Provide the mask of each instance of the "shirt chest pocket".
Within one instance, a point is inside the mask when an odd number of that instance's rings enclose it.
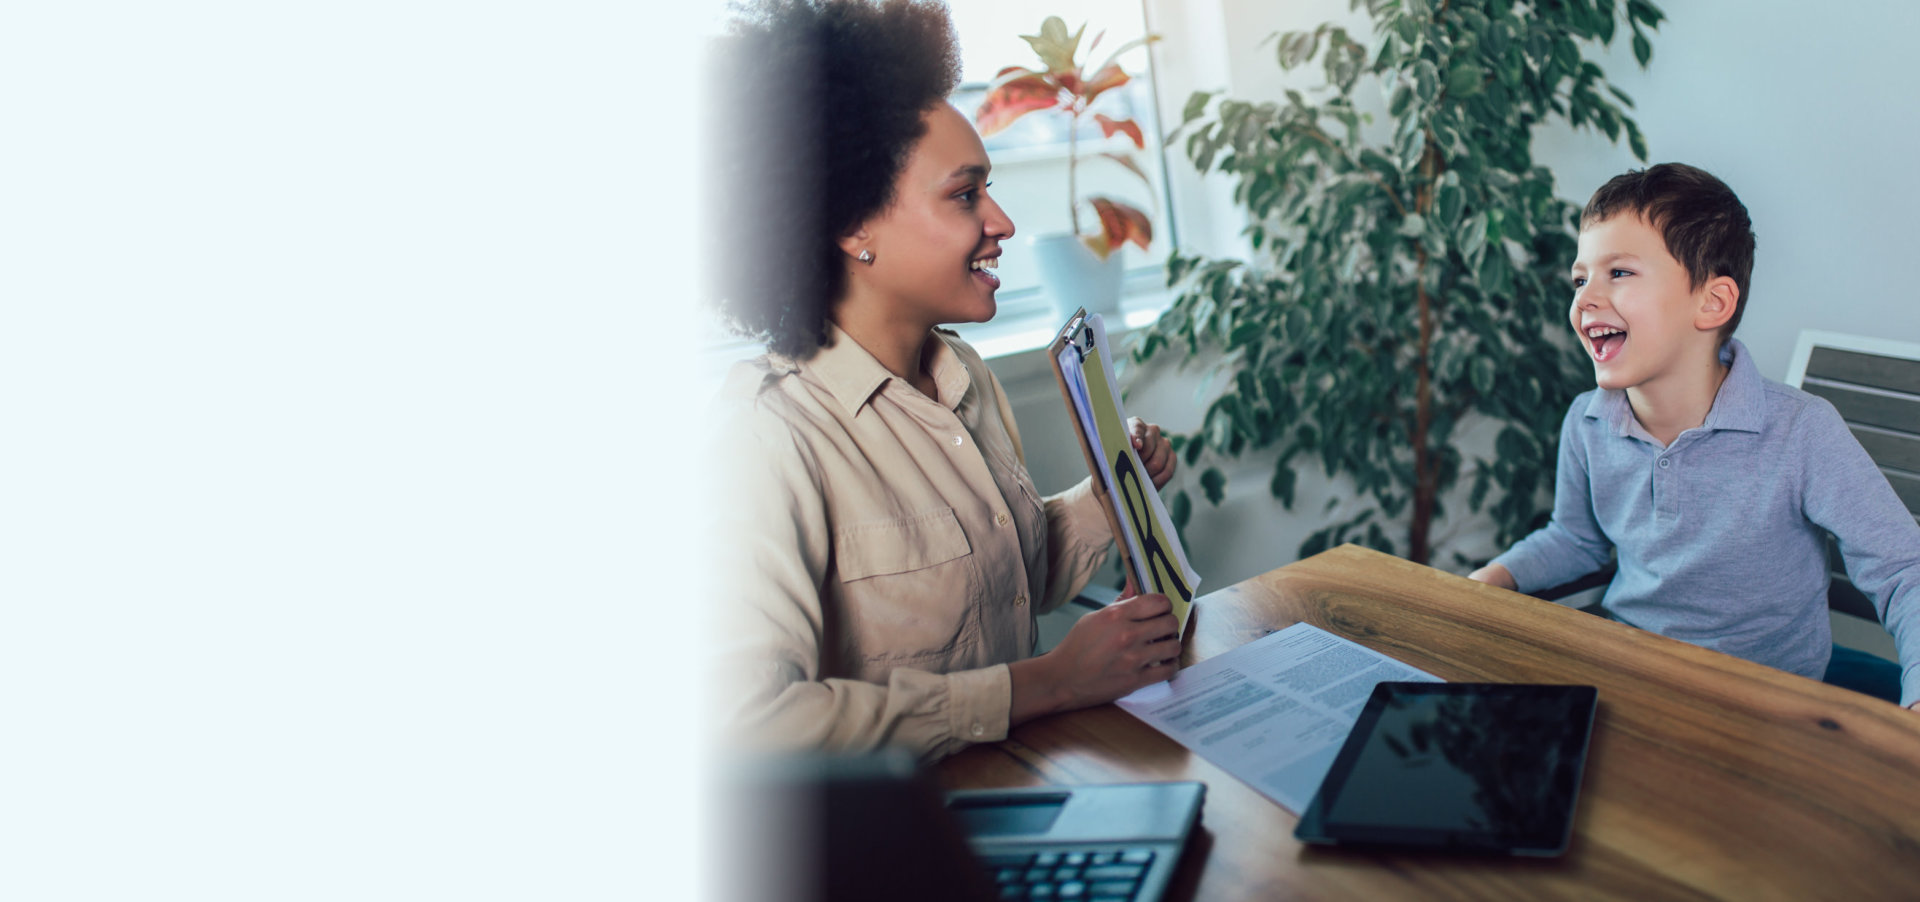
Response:
[[[915,515],[847,524],[835,531],[833,545],[841,621],[837,630],[842,661],[870,680],[895,666],[943,660],[980,641],[980,621],[977,601],[979,576],[969,540],[951,508],[940,508]]]

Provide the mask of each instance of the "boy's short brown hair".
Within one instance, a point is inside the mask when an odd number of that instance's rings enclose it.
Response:
[[[1747,302],[1756,242],[1747,209],[1725,183],[1702,169],[1681,163],[1662,163],[1643,170],[1631,170],[1610,180],[1594,193],[1582,212],[1582,226],[1604,221],[1622,213],[1638,214],[1662,234],[1667,251],[1687,269],[1693,289],[1715,276],[1730,276],[1739,288],[1734,315],[1719,330],[1723,341],[1736,330]]]

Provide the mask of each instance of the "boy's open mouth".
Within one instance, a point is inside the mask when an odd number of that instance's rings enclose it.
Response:
[[[1590,344],[1593,356],[1597,362],[1605,363],[1617,356],[1626,338],[1626,331],[1618,327],[1607,325],[1592,325],[1585,330],[1586,337]]]

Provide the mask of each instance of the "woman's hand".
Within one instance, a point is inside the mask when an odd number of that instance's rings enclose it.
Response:
[[[1173,451],[1171,441],[1164,436],[1159,426],[1147,423],[1139,417],[1129,417],[1127,424],[1134,448],[1139,455],[1156,489],[1164,487],[1174,474],[1177,466],[1177,456]]]
[[[1103,704],[1175,675],[1181,646],[1170,600],[1162,594],[1145,594],[1127,598],[1079,618],[1052,652],[1011,664],[1012,688],[1011,724],[1018,724],[1041,715]]]

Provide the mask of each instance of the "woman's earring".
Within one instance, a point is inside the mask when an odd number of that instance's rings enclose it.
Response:
[[[863,249],[857,256],[858,260],[866,264],[870,265],[874,263],[875,259],[873,252],[869,249]]]

